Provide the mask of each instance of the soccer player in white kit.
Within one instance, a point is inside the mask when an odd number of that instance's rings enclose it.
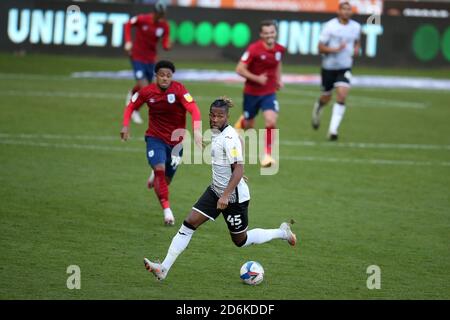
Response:
[[[331,99],[332,90],[336,87],[336,101],[333,106],[332,115],[328,131],[328,138],[332,141],[338,140],[338,129],[346,110],[345,101],[350,88],[351,74],[351,70],[353,62],[353,56],[359,55],[361,26],[358,22],[350,19],[352,15],[352,8],[349,1],[340,1],[337,17],[330,20],[325,24],[320,35],[319,46],[319,52],[323,55],[321,75],[322,80],[321,87],[321,95],[314,105],[312,113],[312,127],[317,130],[320,125],[320,119],[323,108]]]
[[[197,228],[208,220],[214,220],[222,213],[228,227],[232,240],[237,247],[244,247],[253,244],[260,244],[276,239],[286,240],[293,247],[296,243],[296,235],[291,231],[289,223],[283,222],[277,229],[261,229],[257,228],[247,231],[248,225],[248,209],[250,198],[249,189],[244,179],[242,143],[239,136],[233,127],[228,124],[229,110],[233,105],[230,99],[223,97],[216,100],[211,104],[209,116],[210,120],[210,126],[213,132],[211,153],[212,159],[212,184],[208,186],[203,194],[193,207],[191,211],[172,240],[166,256],[162,263],[155,263],[144,257],[144,264],[147,270],[153,273],[158,280],[164,280],[178,256],[185,250]]]

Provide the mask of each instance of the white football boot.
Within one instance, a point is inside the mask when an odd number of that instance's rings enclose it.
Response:
[[[286,236],[285,241],[286,239],[290,246],[295,246],[295,245],[297,241],[296,235],[291,231],[290,224],[286,222],[284,222],[280,225],[279,229],[283,230],[285,232]]]
[[[164,221],[165,225],[169,226],[173,226],[175,223],[175,218],[171,209],[169,208],[167,208],[163,210],[164,217]]]
[[[157,280],[161,281],[165,279],[167,275],[167,273],[164,267],[160,263],[156,263],[152,262],[146,258],[144,258],[144,264],[145,268],[155,276]]]

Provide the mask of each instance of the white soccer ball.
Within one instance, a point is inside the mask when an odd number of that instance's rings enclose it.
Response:
[[[249,285],[256,285],[262,282],[264,277],[264,270],[261,264],[255,261],[249,261],[245,263],[241,266],[240,273],[240,277],[244,283],[248,284]]]

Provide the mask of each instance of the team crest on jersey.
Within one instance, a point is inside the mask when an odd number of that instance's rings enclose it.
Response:
[[[281,59],[281,52],[276,52],[275,55],[275,59],[278,61],[282,60]]]
[[[261,59],[264,60],[266,59],[266,55],[261,55]]]
[[[193,100],[192,96],[188,93],[184,94],[184,97],[186,101],[190,103],[190,102],[194,101]]]
[[[160,27],[156,29],[155,33],[157,37],[161,37],[163,35],[164,31],[164,29]]]
[[[167,97],[167,101],[172,104],[173,103],[175,102],[175,94],[168,94]]]
[[[148,26],[146,25],[145,24],[142,28],[143,32],[144,31],[148,30]]]

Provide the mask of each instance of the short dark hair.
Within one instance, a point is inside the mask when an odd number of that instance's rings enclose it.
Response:
[[[156,63],[155,67],[155,71],[153,72],[157,73],[159,69],[164,68],[170,69],[173,72],[171,73],[175,73],[175,66],[171,61],[165,60],[160,60],[160,61]]]
[[[234,106],[233,101],[229,98],[225,96],[222,96],[213,101],[211,105],[210,106],[210,111],[212,107],[220,108],[224,108],[228,113],[228,109],[233,107]]]
[[[344,1],[340,1],[339,4],[339,9],[340,9],[345,5],[347,5],[351,7],[353,6],[351,5],[350,1],[342,0]]]
[[[275,26],[273,27],[277,28],[277,22],[274,20],[264,20],[260,22],[259,32],[260,31],[261,32],[263,27],[268,26]]]

